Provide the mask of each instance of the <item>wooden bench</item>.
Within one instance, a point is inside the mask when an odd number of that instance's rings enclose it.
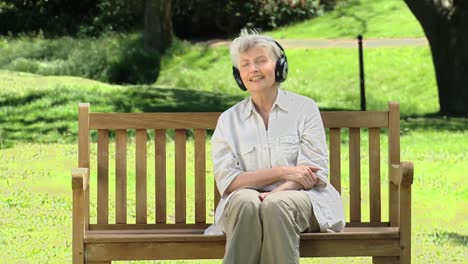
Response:
[[[207,209],[207,200],[218,202],[220,198],[212,180],[207,183],[206,148],[206,130],[214,129],[220,113],[90,113],[89,104],[79,104],[79,168],[72,169],[73,209],[73,263],[110,263],[114,260],[222,259],[224,254],[225,236],[203,236],[203,230],[209,226],[206,214],[215,210],[211,201]],[[372,256],[373,263],[411,263],[411,187],[413,179],[413,163],[400,161],[400,120],[398,103],[389,103],[389,110],[380,112],[341,111],[337,112],[322,112],[323,121],[329,135],[330,159],[329,181],[341,192],[345,206],[349,210],[348,223],[343,233],[306,233],[301,235],[300,250],[302,257]],[[109,213],[110,207],[109,182],[109,154],[110,130],[115,137],[115,165],[115,217]],[[166,132],[175,130],[174,142],[175,150],[174,165],[175,171],[166,171]],[[186,130],[193,131],[194,145],[194,157],[189,157],[190,162],[194,162],[194,175],[186,173],[187,164]],[[361,173],[361,134],[367,135],[369,150],[368,174]],[[91,133],[97,129],[97,137],[96,166],[97,175],[90,175],[90,165]],[[166,183],[175,176],[175,215],[168,213],[171,204],[166,203],[167,190]],[[148,171],[147,130],[154,134],[154,155],[149,162],[156,164],[154,171]],[[131,175],[126,171],[135,168],[135,197],[127,197],[127,181]],[[190,177],[194,182],[194,200],[187,204],[186,200],[187,190],[186,182]],[[127,145],[135,144],[135,165],[127,166]],[[388,137],[388,157],[380,154],[381,137]],[[90,179],[97,176],[97,193],[90,196]],[[148,221],[148,199],[154,205],[154,220]],[[154,195],[148,196],[148,177],[154,180]],[[388,174],[381,172],[381,159],[388,161]],[[187,208],[194,208],[188,215],[194,215],[192,223],[187,222]],[[341,150],[341,143],[349,141],[349,151]],[[388,179],[388,193],[385,184],[381,192],[381,179]],[[341,171],[349,162],[349,174]],[[135,139],[126,135],[129,130],[135,133]],[[90,203],[90,197],[96,197],[96,203]],[[95,217],[91,218],[89,213],[95,209]],[[130,218],[129,208],[136,213]],[[112,223],[109,218],[116,219]]]

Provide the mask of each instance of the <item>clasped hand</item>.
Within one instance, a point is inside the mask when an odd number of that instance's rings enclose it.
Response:
[[[289,167],[285,167],[285,174],[284,179],[287,181],[292,181],[296,182],[300,184],[304,187],[305,190],[311,189],[313,186],[317,184],[319,180],[315,173],[315,172],[320,171],[318,167],[313,166],[299,165],[301,166]]]
[[[285,190],[298,190],[303,188],[307,190],[312,188],[313,186],[317,184],[319,180],[315,173],[320,169],[314,166],[310,166],[300,165],[302,166],[290,167],[283,167],[283,179],[285,182],[270,192],[264,192],[259,194],[259,198],[262,202],[268,196],[272,193]]]

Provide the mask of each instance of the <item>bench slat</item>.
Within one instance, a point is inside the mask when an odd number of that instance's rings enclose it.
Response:
[[[97,144],[98,160],[98,172],[97,205],[97,223],[102,224],[108,223],[108,212],[109,178],[108,172],[109,172],[108,166],[109,162],[108,154],[109,148],[108,144],[109,142],[109,130],[98,130],[98,140]]]
[[[175,223],[186,223],[186,129],[176,129],[175,132]]]
[[[195,156],[194,158],[195,162],[195,223],[206,223],[206,180],[205,182],[206,174],[206,130],[202,129],[194,129],[194,136],[195,142],[194,146],[195,150],[194,152]]]
[[[89,229],[94,231],[103,230],[151,230],[155,229],[160,230],[165,229],[169,230],[174,229],[206,229],[211,224],[207,223],[194,223],[192,224],[184,223],[174,224],[102,224],[91,224]],[[388,227],[390,226],[389,222],[346,222],[346,228],[352,228],[359,227],[357,228],[370,227]]]
[[[190,128],[211,129],[215,129],[217,121],[221,113],[215,112],[208,112],[198,113],[192,112],[194,113],[89,113],[89,123],[90,129],[186,129]]]
[[[136,223],[147,223],[147,137],[146,130],[142,129],[138,129],[136,132]]]
[[[78,166],[81,168],[90,168],[90,151],[89,146],[90,148],[89,129],[90,131],[89,122],[90,108],[89,104],[85,103],[79,103],[79,123],[78,138],[79,142],[78,147]]]
[[[155,242],[164,241],[168,242],[177,241],[200,241],[225,240],[225,235],[215,236],[207,236],[203,235],[204,229],[174,229],[170,230],[164,229],[161,230],[132,230],[118,231],[112,230],[102,231],[90,231],[85,234],[85,241],[89,243],[116,242]],[[341,233],[302,233],[300,236],[302,240],[344,240],[367,239],[399,238],[399,229],[395,227],[348,227]]]
[[[115,140],[116,144],[116,155],[115,165],[116,171],[116,194],[115,192],[116,200],[116,223],[121,224],[127,223],[127,134],[126,130],[116,130],[116,136]]]
[[[214,183],[214,209],[213,209],[214,211],[217,207],[221,198],[221,196],[217,188],[216,181],[214,180],[213,179]]]
[[[389,150],[388,158],[389,160],[388,175],[391,175],[391,170],[392,164],[400,164],[400,128],[399,103],[389,103],[389,120],[388,143],[388,152]],[[399,201],[398,194],[398,186],[394,184],[389,179],[389,220],[392,226],[399,226],[398,211],[398,205]]]
[[[156,223],[166,223],[166,129],[156,129],[155,132],[155,166],[156,182],[155,186],[156,202]]]
[[[79,103],[79,112],[78,117],[79,121],[78,140],[78,168],[86,168],[90,169],[90,134],[89,119],[90,105],[87,103]],[[90,190],[84,194],[84,214],[85,218],[84,221],[84,227],[87,231],[90,221]],[[92,177],[91,172],[88,176],[90,181]]]
[[[365,235],[360,234],[356,234],[356,239],[330,239],[324,240],[321,238],[317,237],[317,239],[307,239],[301,240],[300,247],[300,253],[301,257],[336,257],[341,256],[345,257],[360,256],[398,256],[400,252],[399,238],[384,238],[378,239],[371,236],[367,239]]]
[[[380,128],[370,128],[369,131],[369,185],[370,195],[369,199],[370,203],[370,222],[381,222],[381,201],[380,178]]]
[[[214,129],[221,113],[217,112],[203,112],[199,113],[89,113],[89,128],[92,129],[186,129],[191,128],[210,129]],[[329,112],[322,112],[321,114],[325,128],[366,128],[373,127],[386,128],[389,124],[388,112],[376,112],[368,111],[364,112],[356,111],[331,111]]]
[[[165,224],[107,224],[102,225],[98,224],[91,224],[89,229],[94,231],[105,230],[153,230],[153,229],[157,230],[161,230],[182,229],[206,229],[211,224],[201,223],[190,223],[192,224],[184,223]]]
[[[225,242],[223,236],[205,236],[201,242],[196,237],[193,241],[188,240],[180,241],[176,243],[171,242],[163,243],[133,242],[135,243],[118,242],[114,243],[85,243],[87,259],[91,261],[114,260],[127,260],[156,259],[160,260],[201,259],[219,259],[223,257],[225,250]],[[316,239],[301,240],[300,247],[300,257],[328,257],[351,256],[398,256],[400,253],[399,239],[350,239],[344,240],[332,239],[324,240],[318,238]]]
[[[341,192],[341,168],[340,149],[341,145],[340,136],[340,128],[331,128],[329,132],[330,162],[330,181],[331,183],[340,194]]]
[[[376,112],[368,111],[364,112],[358,111],[338,111],[336,112],[322,112],[321,114],[324,125],[324,127],[329,128],[383,128],[388,127],[388,112]]]
[[[361,197],[360,174],[360,128],[350,128],[349,133],[349,162],[350,194],[350,222],[361,222]]]

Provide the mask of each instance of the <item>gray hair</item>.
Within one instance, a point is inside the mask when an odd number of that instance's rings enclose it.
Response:
[[[233,40],[230,46],[230,54],[233,65],[238,68],[240,54],[244,52],[253,47],[261,46],[266,48],[269,54],[271,59],[275,61],[280,57],[282,53],[280,49],[273,39],[273,38],[261,34],[260,30],[250,29],[243,28],[240,33],[238,37]]]

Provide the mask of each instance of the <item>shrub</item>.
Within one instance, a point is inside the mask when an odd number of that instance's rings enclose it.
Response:
[[[150,84],[156,82],[160,69],[160,55],[155,51],[147,50],[141,47],[141,45],[133,45],[126,48],[110,65],[108,74],[109,82],[114,83],[145,84]]]
[[[4,47],[0,52],[0,68],[4,69],[34,73],[44,75],[63,75],[78,76],[112,83],[145,84],[156,82],[159,71],[160,55],[156,52],[146,50],[143,46],[141,35],[135,34],[123,34],[109,33],[98,37],[89,37],[75,38],[65,37],[50,39],[28,37],[24,36],[16,39],[3,39]]]

